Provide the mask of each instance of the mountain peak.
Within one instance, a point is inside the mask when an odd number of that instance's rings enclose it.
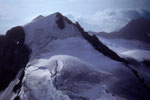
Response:
[[[37,17],[32,20],[35,21],[36,21],[41,19],[45,17],[42,15],[41,15],[37,16]]]
[[[122,100],[126,99],[143,100],[141,99],[148,100],[147,97],[150,89],[148,84],[149,80],[147,73],[143,75],[143,70],[141,71],[135,68],[144,67],[140,62],[134,62],[134,64],[124,58],[121,57],[116,53],[109,48],[95,35],[89,35],[88,32],[85,32],[78,22],[74,23],[66,17],[57,11],[56,13],[45,17],[41,15],[37,17],[29,23],[23,26],[18,26],[13,28],[7,32],[5,36],[0,36],[0,100],[36,100],[51,100],[49,99],[58,100],[70,100],[74,99],[79,100],[96,100],[97,99]],[[148,65],[148,60],[143,63]],[[129,91],[125,94],[124,90]],[[139,90],[140,88],[140,92],[134,92]],[[137,63],[141,66],[136,66]],[[113,46],[117,48],[117,46]],[[94,93],[94,95],[90,94]]]
[[[81,37],[82,35],[80,31],[76,25],[77,24],[72,23],[72,21],[71,21],[66,17],[61,14],[62,13],[57,12],[48,16],[46,16],[34,21],[32,21],[29,23],[23,26],[25,33],[26,36],[25,43],[31,47],[32,49],[33,47],[31,46],[35,46],[38,47],[33,49],[36,49],[40,47],[39,45],[41,45],[39,44],[43,45],[55,39],[63,39],[69,37],[79,36]],[[44,42],[45,41],[47,42]]]

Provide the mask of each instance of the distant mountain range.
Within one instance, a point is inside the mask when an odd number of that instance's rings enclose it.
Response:
[[[135,19],[131,21],[125,26],[117,32],[105,33],[107,32],[100,32],[100,34],[98,35],[108,38],[119,38],[133,40],[137,40],[146,42],[150,42],[150,34],[149,36],[150,32],[150,18],[140,17],[142,18]]]

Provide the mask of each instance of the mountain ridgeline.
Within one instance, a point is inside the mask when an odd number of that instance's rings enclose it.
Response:
[[[0,72],[0,80],[2,80],[0,84],[0,90],[2,90],[6,88],[9,84],[15,77],[17,73],[21,68],[25,68],[26,65],[29,59],[29,54],[30,56],[31,50],[24,44],[25,38],[25,33],[23,27],[19,26],[17,26],[8,31],[5,35],[0,36]],[[56,18],[56,22],[57,26],[61,29],[63,29],[65,28],[65,24],[64,20],[66,20],[69,24],[73,24],[74,26],[78,28],[78,29],[81,33],[84,38],[98,51],[106,56],[110,57],[112,59],[117,61],[122,62],[127,65],[128,63],[126,60],[118,56],[115,52],[110,49],[105,45],[94,35],[92,36],[87,33],[89,32],[85,32],[83,28],[82,28],[77,21],[75,24],[71,22],[68,18],[64,16],[60,13],[57,13]],[[7,77],[4,77],[5,76]]]
[[[112,50],[110,49],[99,40],[96,35],[89,35],[87,31],[86,33],[83,28],[80,26],[78,22],[76,24],[79,29],[81,32],[84,38],[98,51],[106,56],[110,57],[112,59],[123,63],[127,65],[128,64],[128,60],[127,62],[124,58],[121,58],[121,57],[116,54],[118,53],[116,53]]]
[[[4,90],[9,84],[16,76],[19,70],[26,67],[26,65],[28,62],[31,51],[25,43],[24,45],[25,39],[25,34],[24,30],[22,26],[17,26],[7,31],[6,35],[1,35],[0,38],[0,81],[1,79],[0,86],[0,91]],[[57,13],[56,18],[56,23],[57,25],[61,30],[65,28],[65,24],[64,20],[66,20],[68,23],[73,25],[78,28],[78,29],[81,33],[84,38],[98,51],[106,56],[110,57],[110,58],[123,63],[127,64],[127,61],[124,59],[120,57],[114,52],[111,50],[101,42],[98,39],[95,35],[92,36],[90,35],[86,32],[84,32],[83,28],[80,26],[78,22],[75,24],[71,22],[68,18],[64,16],[60,13]]]
[[[128,67],[131,63],[124,58],[121,57],[115,52],[108,47],[95,35],[91,35],[82,28],[78,22],[74,23],[66,17],[58,12],[46,17],[40,15],[29,23],[23,26],[18,26],[11,29],[7,31],[6,35],[1,35],[0,38],[0,99],[5,100],[10,100],[10,98],[14,100],[97,100],[103,98],[109,100],[124,100],[124,98],[128,100],[142,100],[144,97],[144,100],[149,100],[149,96],[144,87],[148,87],[149,92],[149,88],[144,80],[137,71],[133,69]],[[136,25],[136,21],[132,21],[134,22],[129,23],[130,27],[126,27],[119,31],[125,34],[129,32],[125,30],[130,30],[133,34],[135,29],[132,25]],[[143,26],[144,31],[145,33],[149,32],[149,28],[145,28],[150,26]],[[16,78],[21,69],[22,72],[18,79],[18,80]],[[140,37],[137,38],[144,42],[149,40],[145,38],[143,41]],[[11,85],[14,80],[17,80],[16,84]],[[11,94],[9,91],[9,86],[11,86]],[[140,30],[138,34],[142,33],[143,30]],[[150,63],[145,62],[146,65]],[[117,34],[116,32],[111,34]]]
[[[65,27],[64,19],[65,20],[70,24],[73,24],[74,26],[78,28],[78,29],[81,33],[84,38],[98,51],[101,53],[102,53],[106,56],[110,57],[112,59],[117,61],[122,62],[127,65],[128,63],[126,60],[118,56],[115,52],[110,49],[99,40],[96,35],[91,36],[90,34],[89,36],[88,32],[85,32],[83,28],[82,28],[78,22],[75,23],[75,24],[70,21],[72,20],[70,20],[66,17],[61,14],[62,13],[57,13],[56,17],[56,21],[57,25],[60,29],[64,29]]]

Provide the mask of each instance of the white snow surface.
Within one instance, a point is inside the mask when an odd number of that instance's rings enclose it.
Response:
[[[142,50],[136,49],[135,50],[131,50],[121,53],[122,55],[129,56],[133,58],[139,60],[137,61],[150,60],[150,51],[146,50]]]
[[[150,45],[147,43],[136,40],[132,40],[120,39],[110,39],[104,38],[100,36],[97,35],[100,41],[101,41],[111,49],[117,53],[119,55],[123,57],[129,57],[137,60],[138,61],[142,61],[146,59],[146,60],[150,60],[150,55],[149,57],[150,53]]]
[[[93,100],[100,97],[101,99],[99,92],[103,92],[106,96],[108,98],[107,96],[110,95],[109,99],[112,98],[117,98],[113,100],[115,100],[119,97],[112,97],[110,93],[106,93],[104,92],[105,88],[104,89],[104,84],[110,84],[110,80],[112,83],[118,79],[115,78],[111,75],[107,73],[94,70],[90,65],[85,62],[77,58],[71,56],[65,55],[56,55],[58,56],[53,56],[46,60],[44,59],[40,59],[34,64],[26,69],[26,75],[24,78],[24,87],[22,87],[20,94],[22,100],[30,100],[28,99],[35,100],[70,100],[70,99],[67,94],[70,92],[70,94],[79,97],[83,96],[88,98],[89,94],[91,95],[91,91],[94,91],[96,94],[94,96],[90,96],[89,99],[92,100]],[[92,81],[90,82],[85,79],[87,75],[87,77],[88,78],[93,78],[93,77],[88,75],[88,74],[92,74],[90,73],[96,73],[93,75],[99,76],[98,80],[96,80],[96,83],[95,83]],[[83,72],[84,79],[79,79],[75,80],[78,75],[82,74]],[[99,90],[95,90],[97,89],[95,84],[97,84],[99,84],[99,88],[102,88]],[[58,90],[55,88],[54,83],[59,87],[56,87],[60,89],[60,90]],[[79,93],[77,93],[71,92],[71,91],[75,91]],[[70,89],[71,86],[69,85],[75,85],[71,88]],[[71,89],[74,88],[73,90],[68,90]],[[63,90],[61,91],[60,91],[61,89]]]

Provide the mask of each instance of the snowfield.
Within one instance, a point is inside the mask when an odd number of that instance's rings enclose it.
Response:
[[[117,79],[110,74],[98,71],[93,69],[92,66],[77,58],[71,56],[63,55],[56,55],[58,56],[53,56],[43,62],[44,59],[40,59],[36,64],[34,64],[26,69],[26,76],[24,79],[24,87],[23,87],[21,92],[21,96],[23,100],[29,99],[36,100],[46,100],[50,99],[55,100],[70,100],[69,96],[68,95],[73,98],[89,98],[89,100],[92,100],[98,98],[104,98],[100,96],[99,96],[101,92],[108,98],[110,98],[108,100],[112,98],[116,98],[113,100],[118,100],[116,99],[120,97],[113,97],[109,92],[108,94],[105,90],[107,85],[116,81]],[[92,91],[94,91],[95,95],[91,95]]]
[[[115,52],[121,56],[126,57],[130,57],[139,61],[141,61],[146,60],[144,59],[150,60],[150,55],[149,57],[150,53],[150,45],[147,43],[136,40],[132,40],[118,39],[110,39],[104,38],[100,36],[97,35],[100,40],[111,49],[115,51]]]

